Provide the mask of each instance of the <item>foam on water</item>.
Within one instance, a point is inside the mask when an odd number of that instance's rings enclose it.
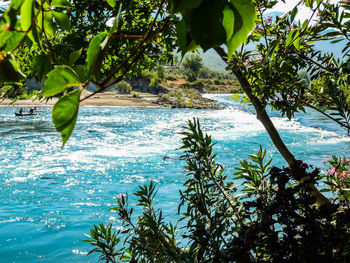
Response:
[[[226,95],[214,95],[226,108],[222,110],[202,110],[130,107],[81,107],[79,114],[78,121],[72,137],[62,151],[60,137],[54,130],[49,107],[40,108],[41,114],[33,118],[16,118],[13,113],[19,109],[15,107],[1,107],[0,132],[2,137],[0,151],[0,182],[2,189],[0,193],[0,257],[6,262],[20,261],[27,262],[97,262],[97,256],[85,256],[91,248],[81,241],[92,225],[110,220],[116,220],[116,215],[107,210],[116,204],[116,195],[127,192],[132,206],[136,204],[136,199],[132,194],[140,185],[155,181],[159,189],[156,202],[158,208],[163,209],[165,217],[169,219],[177,218],[177,201],[179,197],[178,191],[182,186],[182,163],[176,159],[182,153],[176,150],[181,144],[181,132],[189,119],[199,118],[204,131],[212,135],[219,160],[226,167],[229,175],[239,160],[256,151],[260,144],[267,148],[269,157],[274,157],[274,165],[285,165],[272,144],[263,127],[248,106],[227,99]],[[297,157],[315,165],[320,165],[323,156],[348,152],[350,148],[350,138],[329,123],[322,122],[322,129],[318,128],[318,114],[312,112],[307,115],[298,115],[290,121],[271,112],[272,120],[280,132],[287,145]],[[165,155],[173,158],[162,160]],[[115,227],[121,227],[117,221]]]

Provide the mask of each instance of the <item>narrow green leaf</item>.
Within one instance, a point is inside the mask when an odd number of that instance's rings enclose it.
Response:
[[[20,14],[21,18],[20,17],[21,25],[22,29],[25,31],[29,30],[30,27],[32,23],[33,11],[33,0],[24,0],[20,10]]]
[[[14,60],[9,57],[3,58],[5,59],[0,60],[0,82],[16,82],[22,80],[25,76],[19,69],[18,65],[15,60]]]
[[[295,6],[291,12],[290,17],[290,22],[292,23],[294,20],[297,14],[298,10],[297,6]]]
[[[56,22],[61,28],[68,31],[71,27],[71,23],[67,14],[66,13],[53,11],[54,12],[52,12]]]
[[[251,0],[231,0],[232,5],[234,6],[233,11],[234,9],[234,30],[232,38],[227,41],[226,44],[228,51],[228,56],[231,57],[234,51],[244,42],[248,35],[253,29],[255,24],[256,14],[255,6]]]
[[[106,48],[102,49],[102,44],[108,34],[107,32],[102,32],[93,38],[90,43],[88,49],[87,54],[86,63],[88,74],[88,75],[93,77],[95,81],[96,80],[99,80],[100,73],[100,69],[102,62],[104,58],[104,54],[106,50]]]
[[[54,106],[52,112],[52,117],[54,125],[57,131],[61,134],[62,140],[62,149],[74,130],[78,114],[80,99],[82,89],[78,89],[70,92],[60,98]]]
[[[116,1],[114,0],[106,0],[109,5],[113,8],[115,7],[116,3]]]
[[[55,95],[65,90],[69,87],[77,86],[81,85],[81,83],[78,76],[76,72],[69,67],[67,66],[56,66],[55,68],[48,73],[47,78],[44,84],[44,86],[42,90],[42,95],[46,97],[50,97]]]
[[[65,0],[54,0],[51,2],[51,6],[60,7],[67,8],[71,8],[73,7],[71,3],[69,1]]]
[[[300,39],[299,35],[300,35],[298,30],[297,37],[296,35],[295,40],[293,44],[294,44],[295,47],[299,52],[301,48],[300,47]]]
[[[74,65],[74,64],[78,59],[81,55],[82,51],[82,47],[81,49],[74,51],[69,55],[69,63],[70,65]]]
[[[284,45],[289,46],[293,38],[293,35],[296,31],[296,29],[293,30],[289,32],[287,37],[286,40],[286,44]]]

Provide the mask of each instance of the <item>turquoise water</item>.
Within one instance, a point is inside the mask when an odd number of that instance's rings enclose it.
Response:
[[[155,181],[159,187],[156,206],[164,210],[166,218],[177,217],[178,191],[183,183],[181,162],[174,159],[163,160],[163,156],[178,157],[182,154],[176,150],[180,145],[180,132],[188,119],[199,116],[204,130],[212,135],[217,144],[215,148],[220,162],[226,167],[229,176],[239,160],[256,151],[260,144],[268,150],[269,157],[274,157],[274,165],[286,165],[272,146],[262,126],[256,119],[251,108],[228,100],[226,95],[213,95],[228,108],[222,110],[206,110],[172,109],[156,107],[81,107],[77,125],[72,137],[63,150],[60,149],[60,138],[53,128],[49,107],[39,107],[40,114],[34,117],[20,118],[14,116],[14,112],[18,111],[18,107],[8,106],[0,107],[0,176],[0,262],[96,262],[98,257],[86,255],[90,248],[87,244],[80,242],[93,224],[115,220],[115,214],[107,210],[116,203],[116,196],[120,193],[133,193],[139,185]],[[280,130],[282,137],[297,157],[322,168],[321,162],[325,155],[346,154],[350,149],[350,140],[341,129],[315,112],[310,112],[306,115],[298,115],[291,122],[272,113],[274,123]],[[130,195],[132,205],[136,201]]]

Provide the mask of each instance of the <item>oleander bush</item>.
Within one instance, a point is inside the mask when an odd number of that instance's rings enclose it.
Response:
[[[141,214],[135,216],[134,209],[128,204],[128,195],[119,194],[117,207],[110,209],[118,214],[122,228],[116,232],[112,228],[113,223],[95,225],[91,230],[90,239],[84,241],[91,244],[94,248],[90,253],[99,253],[101,261],[108,262],[239,262],[350,262],[350,213],[349,204],[342,201],[344,196],[339,191],[330,204],[318,205],[312,193],[311,187],[325,177],[320,174],[320,170],[299,161],[297,166],[290,168],[279,168],[271,166],[273,161],[266,159],[266,150],[260,148],[256,155],[249,155],[249,160],[242,160],[233,177],[226,175],[223,166],[216,162],[216,155],[213,151],[212,137],[203,133],[198,120],[189,121],[183,133],[182,146],[183,154],[181,158],[184,162],[184,188],[180,191],[179,220],[178,222],[166,222],[161,211],[153,205],[157,190],[153,182],[146,186],[141,186],[134,194],[138,199],[137,205],[143,209]],[[177,228],[179,222],[185,227]],[[300,182],[295,178],[306,178]],[[326,183],[324,190],[328,190]]]

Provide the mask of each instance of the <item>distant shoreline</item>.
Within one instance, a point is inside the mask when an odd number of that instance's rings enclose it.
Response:
[[[81,102],[80,106],[145,106],[143,107],[152,106],[162,106],[151,102],[151,101],[159,96],[147,93],[142,93],[137,97],[133,97],[128,94],[120,94],[116,92],[106,92],[104,93],[100,93],[82,102]],[[0,102],[0,106],[53,106],[58,100],[57,98],[53,98],[48,101],[40,101],[36,100],[34,101],[30,99],[26,100],[19,100],[13,103],[10,99],[6,99]],[[84,97],[84,94],[81,96]]]

